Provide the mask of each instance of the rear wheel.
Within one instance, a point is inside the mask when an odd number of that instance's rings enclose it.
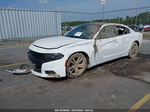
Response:
[[[132,46],[131,47],[128,55],[130,59],[131,58],[132,60],[132,58],[136,57],[136,56],[138,52],[139,47],[137,42],[133,42]]]
[[[87,60],[85,56],[81,53],[76,53],[74,54],[68,59],[67,64],[67,76],[70,78],[76,78],[82,75],[85,71],[87,67]]]

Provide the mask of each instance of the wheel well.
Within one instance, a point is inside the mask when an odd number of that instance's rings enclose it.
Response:
[[[89,57],[87,53],[83,52],[79,52],[77,53],[81,53],[86,57],[87,61],[87,64],[89,64]]]
[[[139,41],[135,40],[137,41],[133,41],[135,42],[139,45],[138,46],[140,45]]]

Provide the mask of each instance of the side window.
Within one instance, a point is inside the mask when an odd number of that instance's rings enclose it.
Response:
[[[125,30],[124,34],[129,34],[130,32],[131,31],[127,28],[125,28]]]
[[[100,32],[99,36],[102,38],[109,38],[114,37],[118,35],[117,32],[117,28],[115,26],[111,25],[103,27],[101,31]]]
[[[117,26],[118,34],[119,35],[123,35],[131,33],[129,32],[131,31],[127,28],[122,26]]]

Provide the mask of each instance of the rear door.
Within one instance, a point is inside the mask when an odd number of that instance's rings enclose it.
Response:
[[[119,26],[118,24],[117,28],[118,32],[118,36],[122,39],[122,54],[123,56],[127,54],[130,46],[131,38],[130,30],[127,28],[123,26]]]

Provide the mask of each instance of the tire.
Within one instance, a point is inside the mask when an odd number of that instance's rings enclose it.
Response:
[[[82,75],[85,71],[87,67],[87,60],[85,56],[81,53],[77,53],[73,54],[68,60],[67,63],[67,68],[66,66],[67,72],[67,77],[72,78],[76,78]]]
[[[133,42],[133,43],[128,54],[128,57],[131,59],[135,58],[138,52],[139,46],[137,42]]]

